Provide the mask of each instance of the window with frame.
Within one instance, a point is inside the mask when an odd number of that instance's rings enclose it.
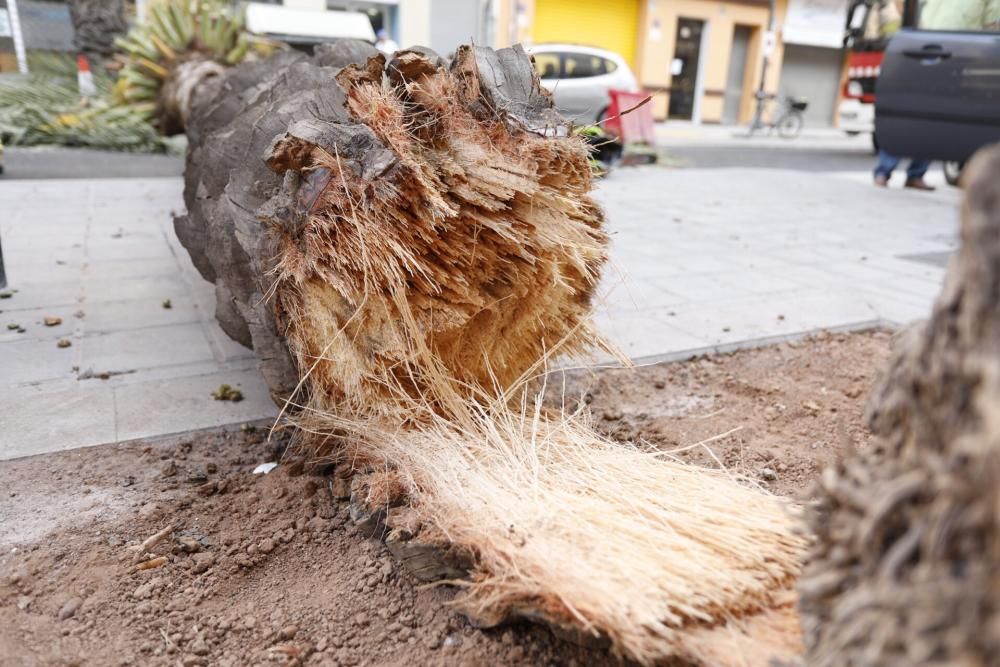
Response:
[[[536,71],[540,79],[553,79],[560,78],[560,55],[557,53],[534,53],[533,58]]]
[[[1000,32],[1000,0],[924,0],[920,3],[918,25],[923,30],[957,31],[964,32]]]
[[[564,69],[563,78],[569,79],[578,78],[585,78],[603,75],[615,70],[615,64],[601,57],[595,55],[572,53],[566,53],[564,56]]]

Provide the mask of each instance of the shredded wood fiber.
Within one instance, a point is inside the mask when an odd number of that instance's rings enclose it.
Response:
[[[338,71],[334,89],[272,140],[266,163],[282,180],[258,214],[270,236],[248,254],[268,280],[260,295],[273,303],[275,322],[302,377],[289,413],[319,455],[349,462],[357,471],[383,471],[368,500],[372,505],[406,503],[413,518],[407,529],[462,554],[473,567],[459,604],[484,625],[520,616],[610,639],[616,652],[648,664],[673,655],[711,665],[759,665],[798,654],[800,639],[792,592],[804,543],[782,501],[723,474],[679,464],[662,453],[607,441],[590,428],[585,415],[546,412],[539,406],[539,378],[553,354],[580,355],[603,344],[590,323],[591,303],[609,247],[601,210],[589,196],[591,177],[584,143],[567,134],[522,49],[459,48],[449,68],[429,52],[401,51],[387,66],[380,55]],[[258,315],[238,297],[256,345]]]

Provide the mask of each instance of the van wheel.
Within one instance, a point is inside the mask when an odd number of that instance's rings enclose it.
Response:
[[[605,107],[598,113],[596,119],[596,124],[601,127],[606,120],[607,120],[608,116],[609,107]]]
[[[961,177],[964,167],[964,162],[944,162],[943,167],[944,175],[947,183],[952,186],[959,187],[961,182]]]

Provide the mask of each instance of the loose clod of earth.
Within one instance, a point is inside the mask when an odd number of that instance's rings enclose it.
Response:
[[[60,325],[62,322],[62,318],[54,316],[46,316],[43,321],[44,325],[47,327],[52,327]]]
[[[0,299],[7,299],[12,298],[13,294],[12,292],[8,291],[2,291],[4,292],[0,292]]]
[[[241,391],[226,384],[221,384],[218,389],[211,394],[214,399],[220,401],[240,402],[244,398]]]
[[[171,299],[164,299],[161,305],[163,309],[171,309],[172,307],[172,303]]]
[[[57,347],[60,348],[67,348],[71,346],[72,344],[70,340],[66,339],[60,339],[57,343]]]
[[[15,330],[21,327],[20,326],[20,325],[16,323],[10,323],[6,326],[8,330]]]

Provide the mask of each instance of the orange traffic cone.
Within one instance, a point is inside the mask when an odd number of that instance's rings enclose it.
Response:
[[[87,57],[83,54],[77,55],[78,75],[78,88],[81,95],[85,97],[96,95],[97,91]]]

